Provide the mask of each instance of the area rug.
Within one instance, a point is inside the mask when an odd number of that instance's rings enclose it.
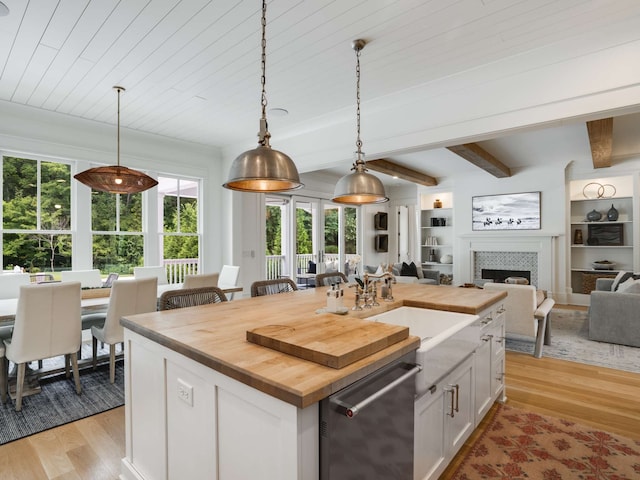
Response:
[[[592,365],[640,373],[640,348],[626,346],[588,340],[588,321],[587,312],[567,309],[552,309],[550,315],[551,337],[551,345],[544,345],[542,353],[543,357],[549,357]],[[534,340],[521,337],[513,337],[509,336],[506,340],[506,350],[533,354],[534,348]]]
[[[529,412],[504,405],[499,405],[494,416],[453,475],[453,480],[500,479],[572,480],[576,479],[593,480],[620,480],[640,478],[640,442],[564,420]]]
[[[124,370],[122,361],[117,361],[116,366],[116,380],[114,384],[109,384],[109,364],[99,366],[94,372],[91,368],[80,370],[80,379],[82,387],[82,393],[77,396],[72,375],[68,380],[64,374],[40,380],[41,392],[24,398],[21,412],[15,412],[15,405],[13,401],[8,401],[0,406],[0,445],[42,431],[124,405]]]

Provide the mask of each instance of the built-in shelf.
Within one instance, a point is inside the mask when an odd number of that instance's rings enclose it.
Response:
[[[449,263],[433,262],[426,261],[421,263],[423,264],[421,265],[432,266],[453,266],[453,263]]]
[[[595,279],[599,277],[610,277],[623,270],[632,270],[636,256],[635,249],[638,240],[634,225],[634,197],[628,193],[633,191],[633,177],[601,178],[598,182],[615,186],[618,193],[623,195],[610,198],[583,198],[585,185],[595,182],[591,180],[575,180],[570,183],[570,231],[567,237],[570,248],[571,293],[579,295],[571,299],[577,303],[584,302],[588,304],[588,295],[595,285]],[[607,260],[615,263],[615,270],[592,269],[593,262]],[[587,221],[587,215],[594,210],[602,215],[601,219],[596,221]],[[618,213],[616,220],[608,220],[607,215],[613,204]]]
[[[571,246],[572,248],[587,249],[623,249],[627,248],[629,249],[633,249],[633,245],[622,245],[618,246],[604,245],[588,245],[576,244],[572,244]]]
[[[453,216],[452,193],[448,192],[421,194],[420,231],[420,245],[422,265],[425,269],[441,270],[441,281],[452,283],[453,263],[440,263],[440,259],[445,255],[453,255]],[[439,208],[433,208],[438,199],[443,206]]]

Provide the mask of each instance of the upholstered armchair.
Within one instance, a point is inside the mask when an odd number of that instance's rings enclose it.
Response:
[[[590,295],[589,320],[589,340],[640,347],[640,294],[614,291],[610,291],[614,279],[600,278],[596,280],[596,290],[592,291]]]
[[[489,282],[484,284],[484,289],[488,291],[505,291],[509,294],[504,301],[505,309],[505,328],[507,336],[512,334],[535,338],[534,356],[539,359],[542,355],[543,345],[550,345],[550,328],[548,324],[548,316],[555,303],[554,299],[548,298],[543,290],[537,290],[535,286],[514,284],[496,283]]]

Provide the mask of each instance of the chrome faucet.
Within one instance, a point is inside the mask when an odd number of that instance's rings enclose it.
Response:
[[[389,271],[379,275],[364,273],[365,285],[365,291],[369,283],[369,278],[373,278],[377,279],[376,282],[383,280],[384,284],[381,291],[381,296],[384,300],[389,302],[394,300],[393,297],[391,284],[396,282],[395,276]],[[378,292],[375,291],[375,284],[374,287],[374,294]]]
[[[362,310],[363,308],[360,304],[362,288],[357,283],[355,284],[351,284],[350,283],[349,288],[355,288],[355,303],[353,307],[352,306],[352,310],[356,311],[358,310]]]

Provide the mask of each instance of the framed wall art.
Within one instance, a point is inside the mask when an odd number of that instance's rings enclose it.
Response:
[[[500,230],[533,230],[541,228],[540,192],[529,192],[525,193],[519,193],[477,196],[472,198],[472,230],[477,231]]]

